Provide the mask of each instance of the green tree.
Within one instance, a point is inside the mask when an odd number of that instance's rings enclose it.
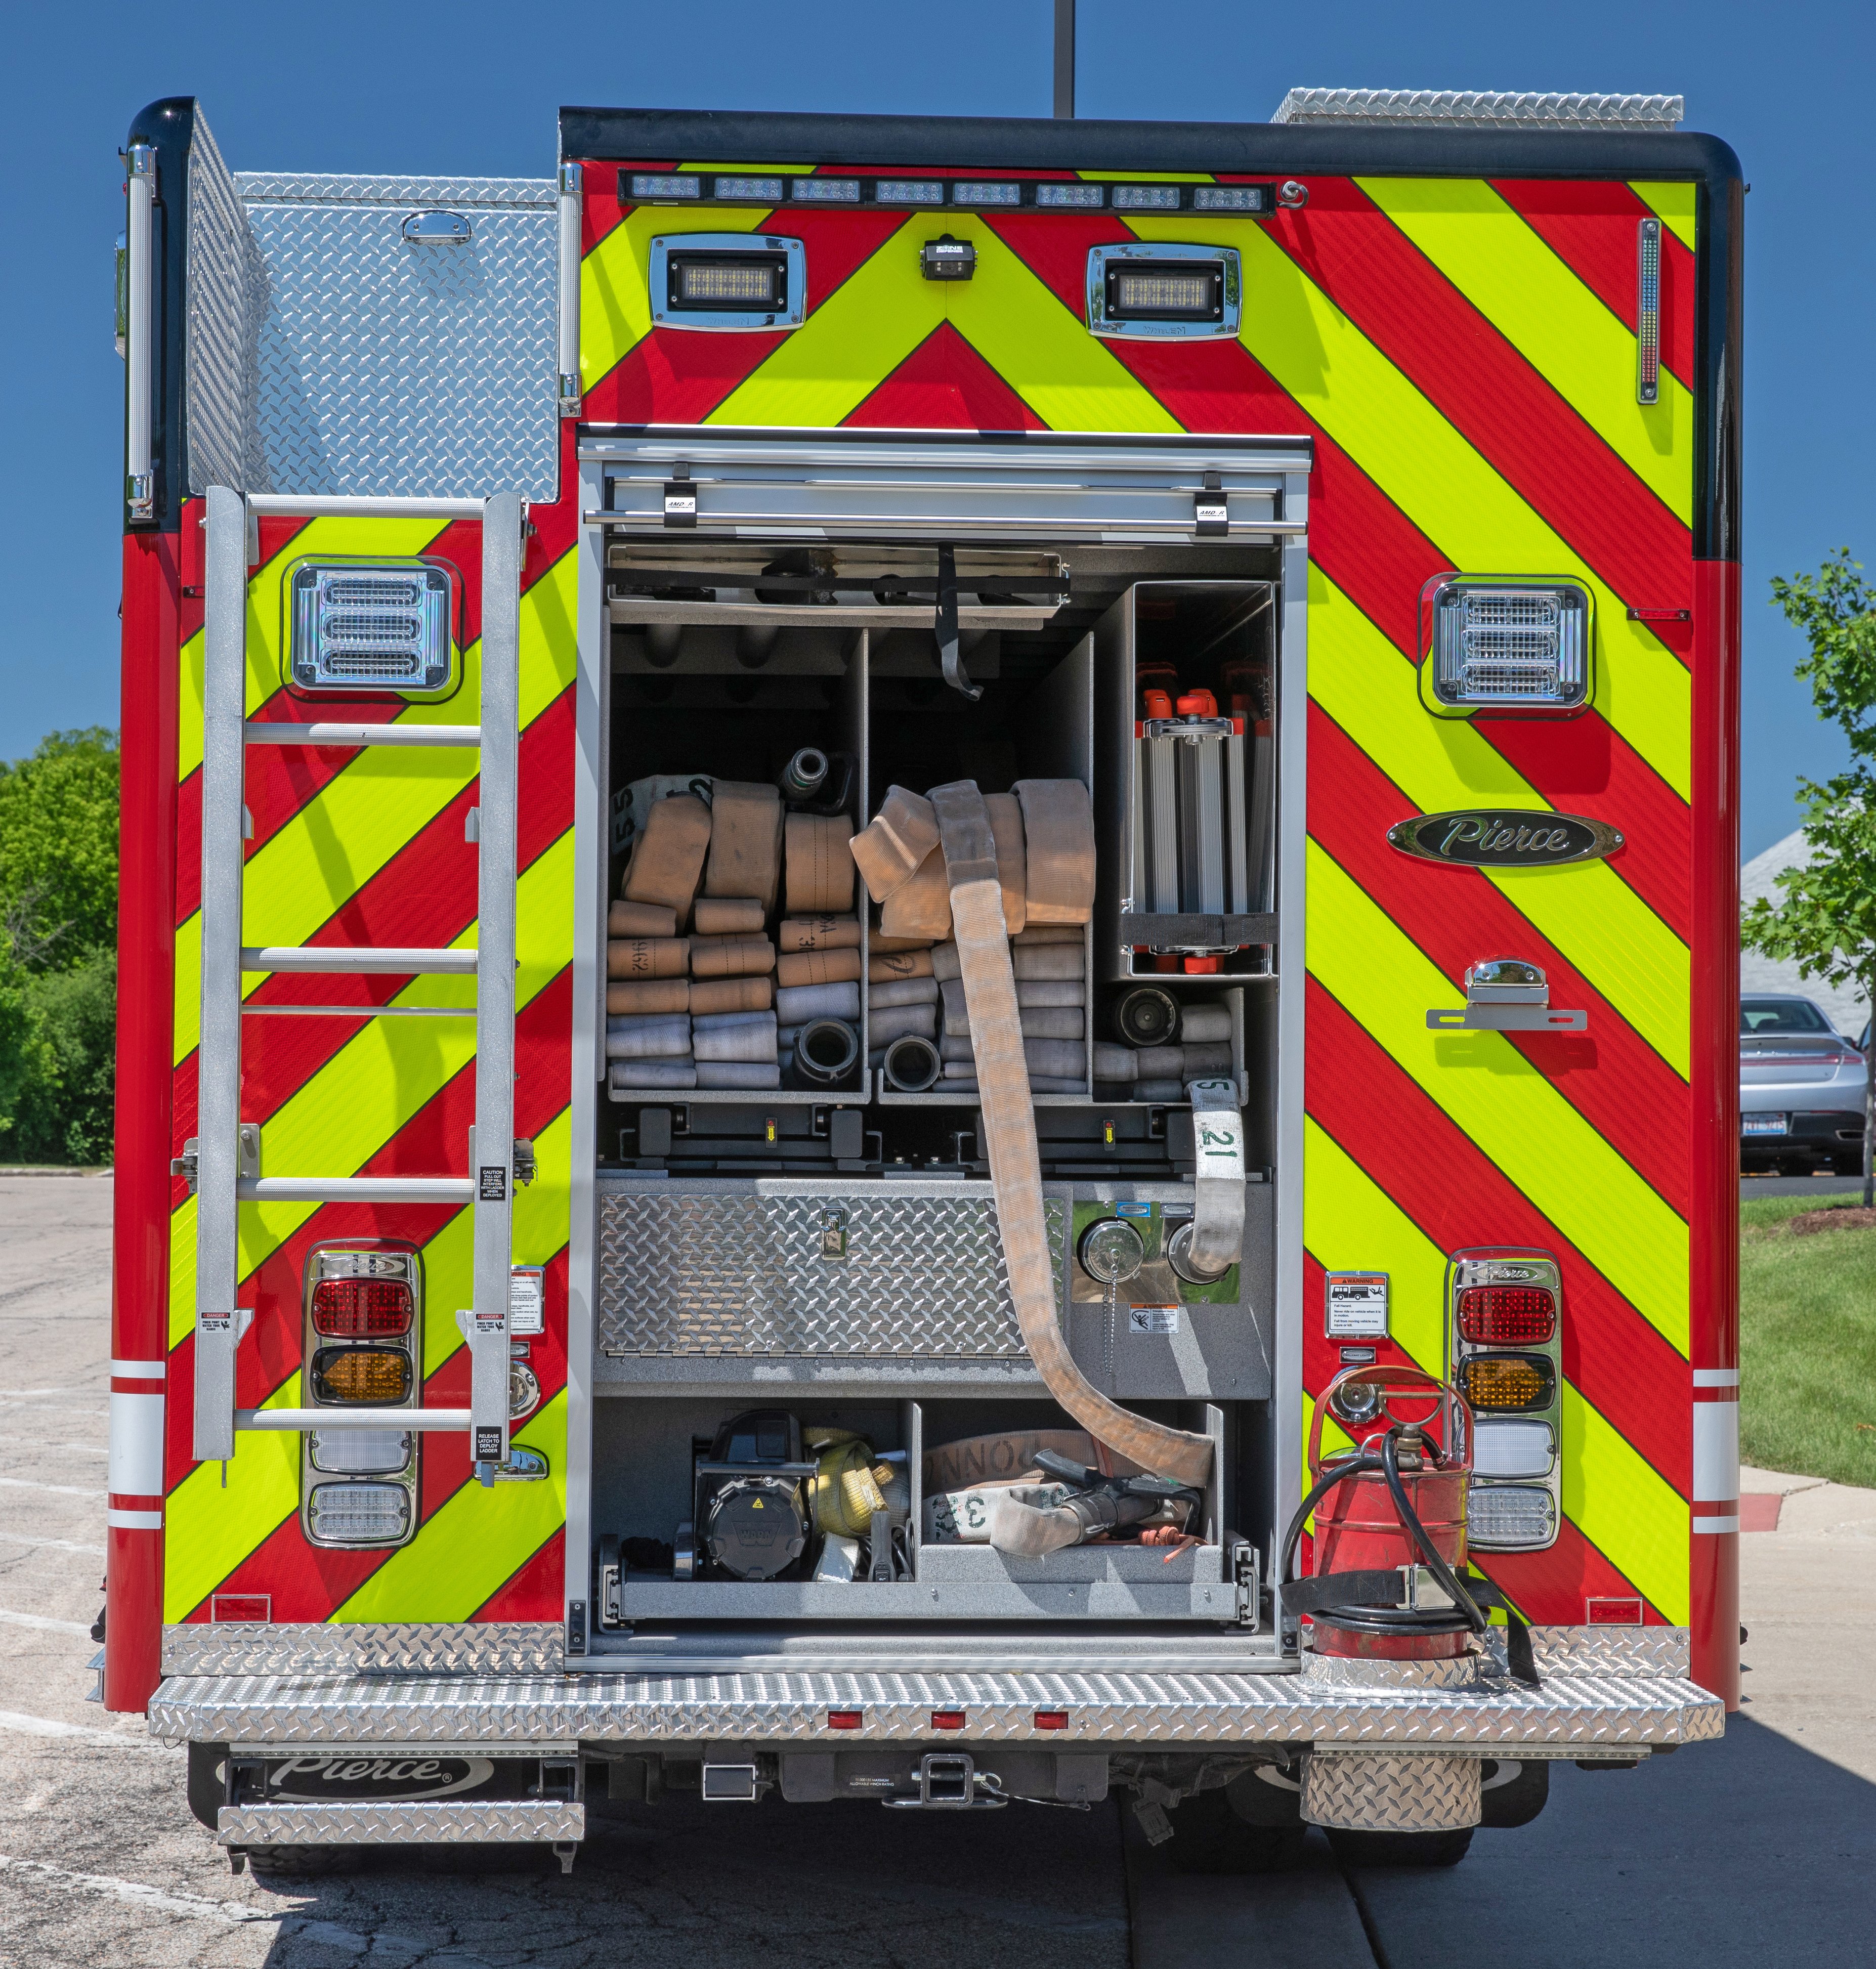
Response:
[[[0,1160],[95,1163],[109,1154],[113,1085],[118,782],[116,735],[96,728],[50,735],[30,758],[0,766]]]
[[[1797,962],[1803,977],[1856,987],[1876,1007],[1876,589],[1845,547],[1826,560],[1817,573],[1772,579],[1773,602],[1805,635],[1810,647],[1795,673],[1809,682],[1816,709],[1842,730],[1852,754],[1849,767],[1822,783],[1800,779],[1798,795],[1812,856],[1806,867],[1786,871],[1777,878],[1782,899],[1756,902],[1742,916],[1741,942],[1767,956]],[[1868,1208],[1876,1192],[1871,1156],[1876,1145],[1876,1090],[1865,1087],[1863,1202]]]

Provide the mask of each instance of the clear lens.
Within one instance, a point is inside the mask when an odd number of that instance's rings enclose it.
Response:
[[[786,183],[780,177],[718,176],[714,183],[714,196],[719,200],[752,203],[773,205],[781,203],[786,195]]]
[[[797,177],[792,183],[793,197],[798,202],[815,203],[858,203],[861,187],[858,179],[813,177]]]
[[[1254,212],[1264,209],[1264,188],[1256,186],[1196,186],[1193,196],[1193,207],[1196,210],[1213,212]]]
[[[1554,1530],[1555,1506],[1548,1491],[1540,1487],[1475,1485],[1470,1490],[1468,1511],[1468,1539],[1478,1545],[1498,1547],[1534,1546],[1548,1544]]]
[[[1021,203],[1022,187],[1020,183],[1005,181],[959,181],[953,186],[953,200],[955,204],[998,206],[1015,206]]]
[[[701,196],[701,180],[693,176],[675,174],[634,174],[631,177],[631,195],[635,200],[695,199]]]
[[[673,306],[682,307],[713,307],[761,311],[776,310],[782,305],[777,294],[783,270],[771,258],[752,257],[741,261],[728,260],[709,261],[673,260]]]
[[[1111,277],[1114,311],[1119,318],[1210,319],[1217,313],[1219,289],[1218,274],[1210,269],[1154,269],[1142,267],[1118,269]]]
[[[1118,185],[1113,188],[1113,204],[1118,210],[1178,210],[1181,204],[1182,188],[1177,184]]]
[[[1435,690],[1441,701],[1455,704],[1573,706],[1584,702],[1588,686],[1587,608],[1582,591],[1573,588],[1503,587],[1452,583],[1441,589],[1436,607]]]
[[[1541,1421],[1485,1421],[1475,1427],[1472,1461],[1477,1477],[1507,1479],[1538,1479],[1549,1476],[1554,1456],[1554,1439],[1550,1424]]]
[[[406,1469],[410,1461],[412,1438],[407,1432],[390,1429],[326,1429],[311,1432],[310,1455],[313,1468],[323,1473],[350,1474],[395,1474]]]
[[[875,184],[875,197],[878,203],[895,206],[936,206],[943,203],[944,193],[942,180],[879,180]]]
[[[1043,183],[1037,186],[1035,201],[1039,207],[1057,209],[1098,209],[1104,204],[1105,187],[1099,184],[1059,183]]]
[[[409,1526],[410,1494],[402,1484],[355,1483],[316,1485],[311,1493],[307,1516],[312,1536],[327,1542],[368,1543],[388,1542],[401,1538]]]

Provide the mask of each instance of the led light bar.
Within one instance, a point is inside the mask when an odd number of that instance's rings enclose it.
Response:
[[[414,560],[377,563],[301,561],[290,570],[285,587],[290,610],[289,682],[300,692],[359,693],[388,689],[404,696],[436,697],[454,687],[452,575],[444,563]]]
[[[1089,209],[1100,208],[1104,203],[1105,188],[1099,183],[1051,182],[1042,182],[1037,186],[1034,201],[1039,208]]]
[[[1183,188],[1177,183],[1167,184],[1121,184],[1112,187],[1112,201],[1115,209],[1131,211],[1176,211],[1181,207]]]
[[[702,180],[694,175],[672,174],[632,174],[630,177],[630,198],[635,202],[667,202],[673,200],[695,200],[702,196]]]
[[[1481,1549],[1512,1549],[1540,1548],[1554,1541],[1557,1523],[1556,1502],[1549,1488],[1541,1487],[1475,1484],[1469,1490],[1468,1507],[1468,1544]]]
[[[1660,310],[1661,222],[1657,218],[1645,218],[1637,225],[1637,394],[1638,402],[1646,406],[1657,404],[1660,393]]]
[[[910,206],[942,206],[945,199],[944,183],[937,180],[880,180],[875,183],[875,196],[877,203],[885,205]]]
[[[313,1538],[323,1542],[352,1546],[385,1545],[402,1542],[411,1523],[411,1494],[404,1484],[353,1482],[316,1485],[310,1492],[307,1508],[308,1527]]]
[[[713,181],[712,196],[718,201],[759,203],[768,206],[782,204],[787,195],[787,181],[778,177],[718,176]]]
[[[1241,312],[1240,255],[1230,248],[1138,242],[1126,245],[1095,247],[1089,251],[1086,281],[1089,328],[1097,336],[1168,339],[1235,337]]]
[[[824,204],[857,204],[860,199],[860,181],[856,178],[805,176],[792,180],[792,196],[797,203]]]
[[[786,264],[779,256],[750,255],[735,260],[672,256],[670,300],[672,308],[775,312],[786,304]]]
[[[1558,712],[1579,710],[1588,702],[1591,683],[1591,619],[1589,595],[1579,584],[1452,579],[1436,583],[1431,598],[1432,659],[1422,671],[1430,683],[1434,708],[1445,709],[1490,708]]]
[[[954,183],[951,190],[953,204],[994,206],[1016,206],[1022,203],[1023,185],[1018,181],[962,180]]]
[[[410,1463],[413,1438],[411,1432],[394,1429],[352,1429],[312,1431],[308,1450],[313,1468],[323,1474],[392,1475],[402,1472]]]
[[[657,235],[651,242],[648,281],[653,323],[658,328],[739,331],[797,327],[805,317],[806,261],[803,242],[765,234],[679,233]]]
[[[1270,188],[1264,185],[1199,185],[1192,188],[1192,208],[1199,212],[1261,212],[1272,209]]]

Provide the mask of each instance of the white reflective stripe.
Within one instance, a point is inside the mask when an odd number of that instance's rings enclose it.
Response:
[[[161,1530],[163,1526],[163,1514],[159,1511],[132,1510],[109,1508],[105,1515],[108,1528],[147,1530]]]
[[[1738,1533],[1740,1529],[1740,1520],[1737,1514],[1722,1516],[1696,1517],[1691,1520],[1692,1531],[1696,1534],[1709,1534]]]
[[[1696,1369],[1693,1371],[1693,1385],[1696,1387],[1738,1387],[1740,1380],[1739,1371],[1737,1368],[1725,1369]]]
[[[113,1391],[109,1396],[109,1437],[106,1489],[111,1494],[148,1497],[164,1495],[165,1396],[162,1393]]]
[[[1719,1401],[1693,1403],[1693,1497],[1695,1501],[1732,1501],[1738,1497],[1738,1406],[1735,1402]]]
[[[167,1364],[164,1361],[124,1361],[112,1359],[109,1370],[112,1377],[163,1380],[166,1376]]]

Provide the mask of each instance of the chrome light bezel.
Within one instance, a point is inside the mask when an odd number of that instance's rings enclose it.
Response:
[[[285,659],[283,682],[295,696],[391,697],[409,702],[437,702],[452,696],[461,683],[460,576],[452,563],[432,556],[306,556],[292,563],[282,581]],[[398,660],[409,664],[401,675],[388,667]],[[381,618],[375,634],[370,624],[372,618]]]
[[[1582,714],[1594,700],[1595,680],[1594,599],[1586,582],[1572,576],[1473,575],[1449,573],[1430,580],[1423,590],[1419,688],[1426,709],[1442,716],[1572,717]],[[1504,620],[1470,621],[1467,613],[1489,603],[1503,613]],[[1547,605],[1554,612],[1554,621],[1514,619],[1521,611],[1528,616]],[[1492,634],[1506,639],[1507,647],[1493,655],[1482,641]],[[1547,663],[1558,680],[1555,688],[1547,691],[1537,685]],[[1495,662],[1502,673],[1495,682],[1488,682],[1487,672]],[[1521,654],[1514,646],[1521,636],[1527,647]],[[1547,636],[1553,637],[1553,652],[1543,647]]]
[[[804,242],[799,239],[768,233],[697,232],[658,235],[651,241],[648,266],[648,297],[654,328],[712,332],[771,332],[798,328],[805,319],[807,284]],[[682,307],[673,304],[672,296],[673,263],[693,255],[706,258],[780,260],[783,271],[782,307],[770,310]]]
[[[1089,248],[1086,272],[1086,313],[1089,332],[1105,339],[1235,339],[1238,334],[1242,307],[1241,258],[1236,248],[1162,242],[1133,241]],[[1219,290],[1219,308],[1216,319],[1118,317],[1110,303],[1110,279],[1127,268],[1156,263],[1160,266],[1204,265],[1217,268]]]

